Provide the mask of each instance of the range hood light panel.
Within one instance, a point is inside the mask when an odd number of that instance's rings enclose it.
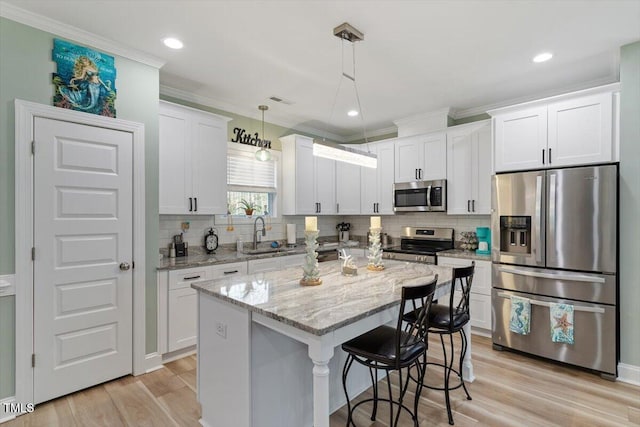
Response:
[[[313,147],[313,154],[316,156],[344,162],[371,168],[377,168],[377,156],[373,154],[325,141],[318,140],[314,140]]]

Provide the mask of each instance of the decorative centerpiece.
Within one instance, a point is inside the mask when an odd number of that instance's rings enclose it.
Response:
[[[357,275],[357,268],[353,260],[352,255],[347,255],[346,250],[341,248],[339,258],[343,260],[342,269],[341,273],[345,276],[353,276]]]
[[[370,228],[370,241],[367,270],[380,271],[384,270],[384,266],[382,263],[382,247],[380,239],[381,225],[380,217],[371,217]]]
[[[470,251],[474,250],[478,248],[478,240],[476,232],[461,232],[461,243],[460,248],[466,251]]]
[[[317,257],[318,255],[316,251],[318,246],[317,239],[319,233],[317,229],[317,217],[305,217],[305,237],[306,253],[303,266],[303,277],[300,281],[300,284],[304,286],[314,286],[319,285],[323,282],[319,277],[319,273]]]

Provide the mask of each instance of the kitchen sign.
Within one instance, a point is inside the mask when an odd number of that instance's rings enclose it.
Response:
[[[249,133],[244,129],[243,129],[237,127],[233,129],[234,138],[230,141],[232,142],[255,146],[265,147],[271,149],[271,140],[263,140],[259,138],[258,131],[253,134]]]

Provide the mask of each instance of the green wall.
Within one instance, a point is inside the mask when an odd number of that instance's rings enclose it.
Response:
[[[640,322],[640,311],[637,306],[640,302],[640,227],[637,222],[640,215],[640,41],[621,47],[620,79],[621,83],[620,122],[620,264],[619,278],[620,282],[621,342],[621,362],[629,365],[640,366],[640,333],[638,329]]]
[[[53,94],[50,74],[55,71],[55,65],[51,60],[54,35],[0,17],[0,274],[15,274],[14,239],[14,160],[14,98],[50,105]],[[146,205],[146,291],[147,313],[146,347],[147,353],[155,351],[157,346],[156,297],[156,282],[158,215],[158,122],[159,70],[125,58],[115,56],[117,75],[116,87],[118,91],[116,106],[118,118],[144,123],[145,127]],[[15,306],[13,297],[0,298],[0,399],[14,394]]]

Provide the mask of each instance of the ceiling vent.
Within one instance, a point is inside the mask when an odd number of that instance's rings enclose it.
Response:
[[[269,99],[275,102],[276,102],[288,105],[292,105],[294,104],[293,102],[277,96],[273,96],[269,97]]]

